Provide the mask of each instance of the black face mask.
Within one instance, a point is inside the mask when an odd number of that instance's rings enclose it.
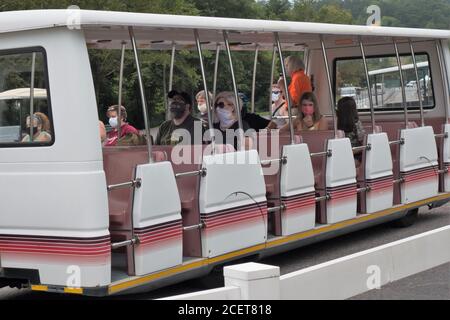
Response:
[[[36,126],[34,127],[33,128],[33,135],[35,135],[38,131],[38,127]],[[26,128],[27,134],[31,136],[31,127],[28,127]]]
[[[178,119],[182,118],[186,110],[186,104],[182,102],[176,101],[172,101],[169,107],[169,109],[170,111],[173,116],[173,118]]]

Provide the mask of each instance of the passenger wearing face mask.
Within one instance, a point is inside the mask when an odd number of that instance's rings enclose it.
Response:
[[[238,118],[235,103],[235,96],[233,92],[221,92],[216,96],[214,107],[215,113],[219,122],[214,124],[214,128],[219,131],[223,139],[223,144],[232,144],[236,150],[238,150],[237,139],[235,135],[235,130],[239,129]],[[251,142],[247,136],[244,140],[244,148],[249,150]],[[242,119],[243,128],[244,132],[250,129],[250,127],[246,121]],[[239,106],[242,109],[243,102],[241,98],[238,98]]]
[[[272,108],[271,106],[272,117],[282,116],[285,117],[289,116],[288,110],[288,106],[285,99],[284,91],[277,84],[273,84],[271,93],[272,99]],[[287,119],[279,119],[273,118],[267,127],[269,129],[278,129],[283,127],[287,123]],[[294,108],[291,110],[294,115],[296,109]]]
[[[208,128],[208,109],[204,90],[198,92],[195,97],[197,105],[200,115],[200,119],[202,122],[203,127],[206,129]],[[209,99],[210,103],[212,103],[213,98],[212,94],[208,91]],[[213,118],[213,122],[215,122],[214,119],[214,115]]]
[[[294,129],[295,131],[308,130],[328,130],[328,123],[324,116],[321,115],[315,95],[311,92],[305,92],[300,99],[300,105],[299,116],[293,120]],[[280,129],[280,131],[285,132],[289,132],[289,122],[285,126]]]
[[[39,112],[35,112],[32,117],[32,122],[29,115],[26,119],[26,133],[23,137],[22,142],[49,142],[53,139],[50,132],[50,122],[48,118],[45,114]],[[31,134],[31,130],[33,134],[33,140],[31,141]]]
[[[127,113],[125,107],[121,106],[120,108],[121,118],[120,122],[118,118],[118,113],[119,109],[118,105],[114,105],[109,107],[106,114],[109,119],[109,124],[113,129],[107,133],[106,139],[104,142],[104,146],[117,146],[120,139],[121,139],[128,135],[139,135],[138,130],[126,122],[127,118]],[[118,137],[118,132],[119,122],[121,127],[120,137]]]
[[[203,128],[199,119],[196,118],[191,115],[192,109],[192,103],[191,96],[187,93],[173,90],[168,93],[169,104],[169,108],[171,116],[171,120],[165,121],[159,128],[157,135],[155,144],[160,145],[192,144],[202,144],[203,132]],[[200,126],[200,132],[196,136],[195,129],[197,122]],[[190,139],[186,140],[185,134],[189,134]]]

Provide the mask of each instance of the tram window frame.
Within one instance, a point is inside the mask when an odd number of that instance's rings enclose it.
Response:
[[[48,114],[46,114],[50,123],[50,126],[52,130],[51,135],[51,141],[47,142],[38,141],[28,142],[10,142],[0,143],[0,149],[7,148],[26,148],[45,147],[49,147],[54,145],[56,141],[55,130],[52,112],[52,104],[51,99],[49,78],[48,67],[48,60],[47,53],[44,47],[40,46],[31,46],[33,47],[14,48],[10,49],[0,50],[0,57],[15,55],[26,54],[31,54],[35,53],[38,54],[42,54],[43,66],[43,76],[46,84],[45,89],[47,94],[47,98],[46,96]],[[21,123],[21,134],[23,128]]]
[[[436,100],[433,71],[432,71],[430,59],[430,53],[422,51],[420,52],[415,52],[415,57],[423,55],[427,57],[429,73],[430,75],[431,89],[433,100],[433,105],[429,106],[423,106],[423,111],[429,110],[433,110],[436,106]],[[341,57],[333,59],[333,92],[334,98],[337,104],[337,64],[339,61],[360,60],[362,65],[363,60],[362,56],[353,56],[349,57]],[[398,112],[400,113],[404,111],[404,107],[384,107],[382,108],[374,107],[374,112],[382,113],[383,112]],[[397,56],[394,54],[385,54],[383,55],[370,55],[366,56],[366,59],[393,58]],[[414,111],[418,112],[420,108],[419,102],[417,105],[407,107],[408,111]],[[358,113],[363,114],[369,114],[371,109],[358,109]],[[399,54],[400,58],[405,57],[411,57],[411,53],[403,53]],[[408,103],[408,99],[406,102]]]

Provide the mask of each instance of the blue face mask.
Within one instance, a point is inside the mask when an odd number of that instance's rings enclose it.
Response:
[[[118,117],[112,117],[110,118],[109,119],[109,123],[112,128],[117,128],[118,126]]]
[[[216,112],[220,122],[221,126],[227,128],[229,127],[236,121],[234,117],[232,112],[223,108],[216,108]]]

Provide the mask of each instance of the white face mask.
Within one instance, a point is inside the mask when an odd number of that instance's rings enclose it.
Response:
[[[229,111],[223,108],[217,108],[216,111],[218,117],[221,125],[223,127],[230,127],[235,121],[232,112]]]
[[[207,113],[207,104],[198,104],[198,108],[200,112],[200,113],[204,114]]]
[[[272,93],[272,101],[275,102],[279,100],[280,96],[279,92],[278,94]]]
[[[112,117],[110,118],[109,119],[109,123],[112,128],[117,128],[118,126],[118,117]]]

